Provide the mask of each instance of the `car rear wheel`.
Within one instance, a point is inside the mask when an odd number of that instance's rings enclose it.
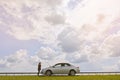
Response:
[[[46,71],[45,75],[47,76],[51,76],[52,74],[53,73],[49,70],[47,71]]]
[[[69,74],[69,75],[74,76],[75,76],[76,72],[73,70],[71,70]]]

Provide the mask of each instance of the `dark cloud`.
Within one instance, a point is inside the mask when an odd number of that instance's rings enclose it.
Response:
[[[86,55],[81,54],[78,52],[76,53],[69,54],[69,52],[66,56],[66,59],[71,62],[74,63],[82,63],[90,61],[88,60],[88,56]]]
[[[48,5],[52,7],[53,8],[58,7],[56,6],[61,5],[64,0],[44,0],[47,4]]]
[[[0,59],[0,68],[4,68],[7,67],[6,62],[4,59]]]
[[[75,51],[79,50],[79,47],[81,44],[80,45],[81,41],[78,36],[78,35],[74,30],[73,28],[69,27],[68,27],[66,28],[58,35],[59,45],[60,47],[61,45],[62,50],[65,52],[71,53]]]
[[[53,25],[65,24],[65,17],[66,16],[55,13],[52,13],[51,15],[45,17],[45,18],[47,22],[52,24]]]
[[[52,49],[49,47],[41,47],[39,51],[38,50],[37,55],[40,59],[47,60],[51,60],[55,58],[56,52]]]

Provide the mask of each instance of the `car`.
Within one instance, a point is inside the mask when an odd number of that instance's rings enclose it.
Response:
[[[80,71],[79,67],[76,67],[68,63],[58,63],[54,65],[43,69],[41,70],[41,74],[48,76],[50,76],[54,74],[67,74],[73,76],[77,73],[81,72]]]

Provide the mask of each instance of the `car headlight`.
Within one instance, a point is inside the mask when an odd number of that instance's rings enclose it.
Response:
[[[41,71],[42,75],[44,73],[44,69],[42,69]]]

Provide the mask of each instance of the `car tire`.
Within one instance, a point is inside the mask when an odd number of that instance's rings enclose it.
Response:
[[[70,70],[69,75],[71,76],[75,76],[76,72],[74,70]]]
[[[47,76],[51,76],[52,74],[53,73],[49,70],[47,70],[45,74]]]

